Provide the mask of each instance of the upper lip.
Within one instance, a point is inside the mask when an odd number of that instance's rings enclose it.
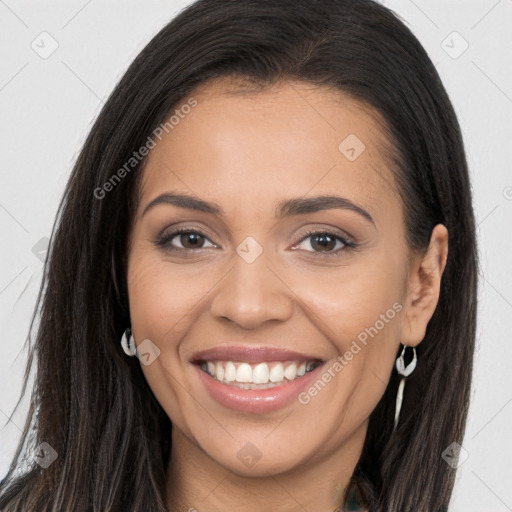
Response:
[[[239,361],[251,363],[256,363],[268,361],[323,361],[317,356],[311,355],[276,347],[265,347],[259,346],[255,347],[231,345],[227,346],[215,347],[195,353],[192,358],[192,362],[196,363],[204,361]]]

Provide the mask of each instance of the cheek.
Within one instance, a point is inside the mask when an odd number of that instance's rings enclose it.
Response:
[[[336,359],[327,366],[332,370],[334,384],[330,391],[317,399],[319,409],[332,410],[340,419],[347,415],[356,423],[364,421],[375,407],[383,395],[390,377],[399,343],[402,320],[402,278],[400,269],[386,271],[376,265],[373,269],[368,268],[363,272],[346,269],[331,273],[328,278],[306,278],[303,273],[302,281],[296,280],[293,288],[304,303],[306,313],[310,319],[335,348]]]
[[[322,332],[337,345],[339,351],[349,350],[352,340],[359,340],[363,345],[365,340],[380,339],[382,345],[388,340],[395,340],[401,328],[402,292],[403,288],[402,271],[398,268],[386,268],[374,260],[371,264],[340,268],[316,274],[303,272],[298,275],[289,274],[287,282],[304,304],[304,311]]]
[[[130,312],[134,335],[139,331],[139,337],[149,338],[159,345],[167,345],[172,339],[177,339],[189,329],[191,324],[196,319],[196,312],[202,302],[214,287],[217,280],[211,271],[203,270],[200,265],[178,265],[163,261],[161,257],[149,251],[145,252],[141,251],[139,255],[135,254],[131,260],[128,272],[128,285]]]
[[[137,343],[148,338],[160,349],[160,355],[149,365],[140,364],[145,377],[153,393],[171,420],[186,430],[187,393],[183,396],[181,384],[184,369],[179,353],[180,342],[194,325],[202,299],[213,286],[216,281],[210,276],[211,284],[204,276],[212,275],[205,272],[192,272],[192,266],[184,265],[182,269],[177,265],[170,264],[149,250],[135,249],[130,259],[127,278],[128,282],[129,303],[132,331]]]

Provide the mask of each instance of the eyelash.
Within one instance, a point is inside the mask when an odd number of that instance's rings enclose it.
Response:
[[[339,241],[344,245],[339,249],[327,252],[317,251],[306,251],[315,253],[322,257],[328,257],[339,256],[339,253],[348,251],[349,250],[357,248],[357,244],[348,238],[336,234],[325,230],[309,230],[304,233],[298,242],[294,244],[295,247],[307,239],[315,235],[328,235],[334,239],[334,240]]]
[[[294,245],[294,247],[300,244],[307,239],[315,235],[328,235],[338,241],[342,242],[343,247],[336,250],[327,252],[317,251],[305,251],[315,253],[321,257],[329,257],[338,256],[340,252],[358,248],[357,244],[349,239],[331,232],[324,230],[311,230],[304,233],[300,239]],[[170,243],[172,239],[181,234],[194,234],[199,236],[208,240],[208,237],[199,231],[186,228],[180,228],[169,233],[161,235],[155,242],[156,245],[169,251],[178,252],[185,252],[194,251],[194,249],[172,247]]]

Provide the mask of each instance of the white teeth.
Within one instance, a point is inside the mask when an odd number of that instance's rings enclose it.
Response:
[[[279,363],[273,367],[270,371],[269,380],[272,382],[279,382],[283,380],[284,376],[284,372],[282,363]]]
[[[284,373],[284,377],[286,377],[286,379],[291,381],[295,379],[297,375],[297,368],[296,364],[290,364],[285,368]]]
[[[246,363],[241,363],[238,367],[236,371],[236,381],[240,383],[248,383],[253,381],[252,369],[251,369],[250,365]]]
[[[236,369],[233,363],[229,361],[226,365],[225,369],[224,380],[228,382],[231,382],[236,380]]]
[[[313,361],[297,363],[292,361],[284,362],[276,362],[268,363],[264,362],[252,364],[240,362],[226,361],[208,361],[201,364],[202,369],[218,380],[225,383],[242,384],[245,386],[253,384],[263,386],[267,384],[271,387],[280,383],[289,382],[301,377],[306,373],[312,370],[317,366],[317,362]]]
[[[224,378],[225,372],[224,367],[221,362],[217,362],[215,366],[215,372],[210,372],[211,374],[216,376],[218,380],[224,380]]]
[[[255,383],[264,384],[268,383],[269,379],[269,369],[267,364],[265,363],[260,363],[255,367],[253,371],[252,382]]]

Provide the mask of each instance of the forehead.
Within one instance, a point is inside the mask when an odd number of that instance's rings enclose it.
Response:
[[[268,203],[274,203],[286,196],[295,197],[324,193],[339,193],[364,202],[374,213],[379,205],[399,202],[394,180],[385,156],[390,145],[383,128],[385,124],[380,116],[367,105],[335,90],[304,83],[287,81],[258,91],[232,79],[219,79],[202,85],[181,102],[182,106],[192,97],[198,104],[183,116],[151,151],[146,162],[141,189],[142,205],[167,189],[178,190],[227,204],[225,210],[238,210],[244,206],[258,206],[263,210]]]

